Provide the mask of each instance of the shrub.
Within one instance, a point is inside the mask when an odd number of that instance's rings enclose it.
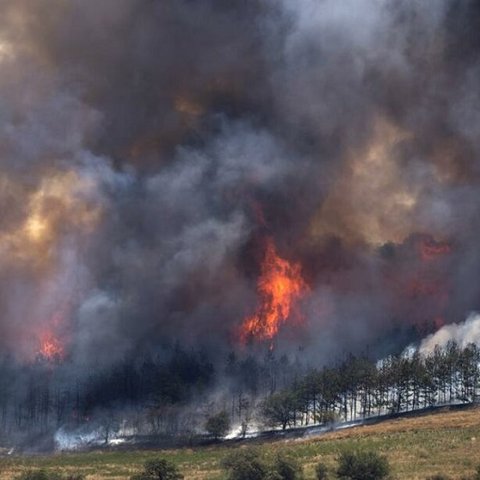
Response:
[[[302,470],[300,466],[294,459],[278,455],[273,465],[272,472],[277,473],[279,479],[284,480],[299,480],[303,477]]]
[[[228,473],[228,480],[265,480],[267,477],[270,480],[281,480],[281,477],[275,476],[276,472],[269,471],[269,470],[265,464],[259,457],[258,453],[253,450],[245,450],[241,451],[236,451],[227,456],[222,462],[222,466]]]
[[[361,480],[380,480],[386,478],[390,472],[390,467],[386,458],[377,454],[374,452],[343,452],[338,459],[339,465],[338,464],[337,474],[340,479]]]
[[[229,480],[299,480],[303,479],[302,469],[294,459],[278,455],[272,464],[268,464],[263,461],[256,450],[249,449],[247,450],[233,452],[223,460],[222,465],[227,471]]]
[[[178,471],[177,467],[169,461],[165,459],[154,459],[146,462],[144,466],[144,471],[131,477],[131,480],[179,480],[185,478]]]
[[[48,472],[42,468],[38,470],[31,470],[23,473],[16,477],[15,476],[15,480],[84,480],[86,477],[82,474],[69,474],[63,475],[59,473],[53,472]]]
[[[430,476],[426,479],[429,480],[450,480],[451,477],[447,476],[449,475],[440,474],[436,474],[432,476]]]
[[[219,413],[208,418],[205,425],[205,428],[209,434],[213,436],[216,440],[220,438],[225,436],[228,432],[230,428],[230,420],[227,412],[224,411]]]
[[[33,470],[25,472],[16,477],[16,480],[60,480],[60,475],[53,473],[48,473],[43,469],[41,470]]]
[[[326,465],[321,462],[317,464],[315,469],[316,477],[317,480],[327,480],[328,478],[328,469]]]
[[[281,476],[278,472],[274,470],[271,470],[267,472],[265,477],[263,478],[266,480],[283,480]]]

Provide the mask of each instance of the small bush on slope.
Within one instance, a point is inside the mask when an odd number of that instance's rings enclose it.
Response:
[[[145,463],[143,472],[132,476],[130,480],[180,480],[184,478],[179,472],[177,468],[174,464],[167,460],[162,458],[160,459],[150,460]]]
[[[338,463],[337,476],[343,480],[381,480],[386,478],[390,472],[390,467],[388,461],[385,457],[381,456],[374,452],[343,452],[338,459]]]

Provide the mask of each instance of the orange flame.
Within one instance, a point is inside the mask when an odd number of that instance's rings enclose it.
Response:
[[[452,247],[449,242],[443,241],[436,241],[430,238],[428,239],[424,239],[420,242],[419,249],[420,256],[423,261],[429,261],[448,254],[452,252]]]
[[[55,336],[54,332],[46,332],[41,335],[40,342],[39,356],[43,359],[49,362],[59,361],[64,359],[65,355],[64,348],[59,338]]]
[[[66,339],[65,334],[66,309],[69,306],[64,306],[58,309],[51,317],[46,325],[39,331],[38,336],[39,347],[37,351],[37,359],[51,363],[62,362],[66,358],[65,343]],[[59,332],[63,332],[60,336]]]
[[[301,266],[297,263],[290,263],[278,256],[275,245],[272,239],[268,239],[261,269],[261,274],[257,284],[257,290],[261,300],[254,314],[246,318],[240,328],[240,341],[245,344],[249,339],[264,340],[272,340],[278,333],[280,326],[288,320],[297,301],[308,291],[308,287],[301,275]]]

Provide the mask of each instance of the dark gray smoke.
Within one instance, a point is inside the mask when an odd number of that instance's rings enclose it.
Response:
[[[102,0],[94,3],[77,0],[2,0],[0,4],[0,264],[1,349],[29,362],[49,343],[76,364],[111,365],[122,359],[179,342],[223,352],[239,348],[235,332],[260,301],[256,291],[265,238],[273,238],[281,257],[299,263],[310,290],[300,301],[305,321],[282,327],[277,342],[283,348],[305,347],[320,362],[341,351],[374,348],[381,354],[445,323],[461,320],[480,303],[478,235],[480,130],[480,9],[476,1],[436,0],[314,0],[280,1]]]

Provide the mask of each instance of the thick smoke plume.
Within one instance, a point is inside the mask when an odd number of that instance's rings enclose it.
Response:
[[[303,320],[281,323],[274,347],[292,352],[301,345],[307,357],[322,363],[343,352],[370,349],[380,357],[443,325],[461,320],[470,311],[480,308],[480,256],[478,245],[480,126],[480,9],[475,1],[321,0],[274,1],[106,0],[87,2],[79,0],[2,0],[0,4],[0,312],[0,348],[24,365],[51,356],[76,368],[107,367],[146,352],[159,352],[177,342],[187,347],[206,348],[223,359],[227,351],[255,348],[238,340],[238,328],[259,309],[258,283],[267,244],[272,241],[280,259],[300,266],[304,294],[294,300]]]

